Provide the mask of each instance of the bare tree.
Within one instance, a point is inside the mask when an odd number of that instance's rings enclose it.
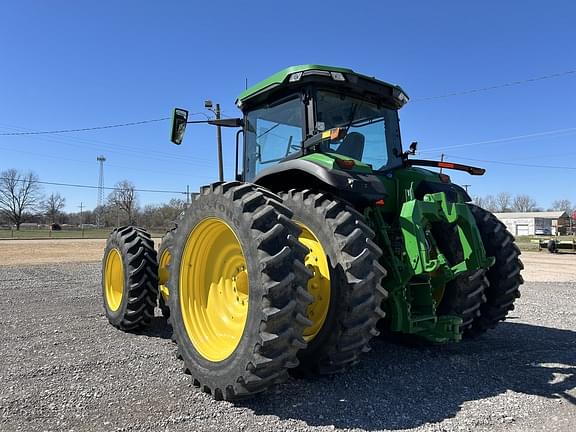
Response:
[[[496,200],[493,195],[488,195],[483,198],[483,208],[491,212],[497,212],[498,210],[498,206],[496,202]]]
[[[51,223],[55,223],[56,219],[60,212],[65,206],[65,198],[58,193],[52,193],[42,202],[41,206],[44,212],[49,219]]]
[[[521,194],[516,196],[513,201],[512,206],[512,210],[519,212],[528,212],[537,210],[537,204],[535,200],[531,197],[525,194]]]
[[[573,205],[571,201],[567,199],[560,199],[562,200],[557,200],[553,201],[552,205],[552,209],[555,210],[564,211],[569,215],[571,216],[572,211],[576,208],[576,205]]]
[[[33,211],[36,207],[41,199],[40,188],[37,175],[31,172],[27,173],[22,173],[14,169],[9,169],[0,173],[0,212],[7,216],[10,221],[16,225],[18,231],[22,222],[24,213]]]
[[[485,195],[487,196],[483,197],[478,196],[473,198],[473,203],[478,206],[482,208],[491,212],[497,212],[499,209],[496,199],[491,195]]]
[[[501,192],[496,195],[495,199],[497,207],[499,212],[507,212],[511,210],[512,198],[510,194],[506,192]]]
[[[475,196],[471,198],[473,199],[472,200],[473,204],[482,208],[484,208],[484,198],[480,196]]]
[[[109,203],[122,211],[126,214],[129,224],[133,224],[135,221],[135,216],[137,204],[137,198],[134,184],[127,180],[123,180],[117,183],[116,183],[114,191],[108,196]]]

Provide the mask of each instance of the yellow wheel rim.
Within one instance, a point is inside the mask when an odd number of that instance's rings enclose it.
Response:
[[[312,321],[312,325],[304,330],[304,339],[309,342],[319,333],[323,326],[327,316],[330,304],[330,297],[331,293],[330,284],[330,274],[328,260],[325,252],[320,242],[310,229],[302,223],[298,222],[302,232],[299,238],[300,242],[308,248],[309,252],[305,259],[305,265],[314,273],[308,284],[308,291],[314,298],[313,302],[308,306],[307,313],[307,317]]]
[[[118,310],[122,301],[124,286],[124,270],[120,251],[116,248],[110,250],[106,258],[105,271],[105,299],[110,310],[114,311]]]
[[[213,362],[225,360],[234,352],[241,340],[248,316],[249,282],[244,255],[238,239],[228,224],[218,218],[208,218],[199,223],[192,231],[185,244],[180,267],[179,294],[182,317],[188,336],[198,353],[208,360]]]
[[[171,261],[171,254],[169,250],[165,249],[160,257],[159,262],[158,272],[159,284],[159,290],[165,302],[168,300],[169,294],[169,290],[166,284],[169,278],[168,267]]]

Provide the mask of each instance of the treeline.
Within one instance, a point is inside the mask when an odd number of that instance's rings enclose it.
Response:
[[[550,208],[540,207],[534,198],[526,194],[512,195],[506,192],[501,192],[496,195],[477,196],[473,198],[473,202],[477,205],[491,212],[527,212],[542,211],[546,210],[551,211],[565,211],[570,216],[576,209],[576,204],[567,199],[555,200]]]
[[[18,231],[23,223],[30,223],[63,226],[67,225],[78,226],[92,226],[107,227],[134,224],[150,228],[165,229],[170,228],[172,224],[187,205],[185,200],[175,198],[164,204],[140,206],[137,192],[133,183],[127,180],[120,181],[114,186],[114,190],[107,196],[105,204],[92,210],[84,208],[76,212],[65,212],[66,199],[58,193],[44,195],[37,175],[32,172],[24,173],[14,169],[10,169],[0,173],[0,225],[14,226]]]

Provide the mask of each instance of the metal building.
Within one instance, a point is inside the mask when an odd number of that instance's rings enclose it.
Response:
[[[495,213],[495,216],[503,222],[511,233],[516,236],[531,235],[547,235],[566,234],[570,225],[570,219],[568,214],[563,211],[550,211],[546,212],[525,212]]]

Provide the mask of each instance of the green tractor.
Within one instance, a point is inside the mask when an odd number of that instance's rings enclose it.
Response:
[[[512,236],[492,214],[470,203],[470,196],[447,175],[420,166],[459,170],[482,176],[484,169],[447,162],[414,159],[415,142],[404,152],[401,142],[398,111],[409,99],[400,87],[342,68],[314,65],[289,67],[244,91],[235,102],[244,115],[236,119],[213,119],[205,122],[221,127],[237,127],[235,181],[220,181],[202,188],[155,252],[151,238],[143,229],[128,226],[116,229],[110,236],[104,255],[102,288],[106,313],[111,323],[123,330],[137,330],[150,322],[158,296],[163,313],[169,316],[179,356],[195,385],[217,398],[230,400],[251,396],[285,380],[289,371],[299,376],[339,373],[354,365],[369,348],[371,339],[382,333],[438,343],[449,343],[480,335],[506,318],[520,292],[522,264]],[[187,110],[174,110],[172,141],[180,145],[187,122]]]

